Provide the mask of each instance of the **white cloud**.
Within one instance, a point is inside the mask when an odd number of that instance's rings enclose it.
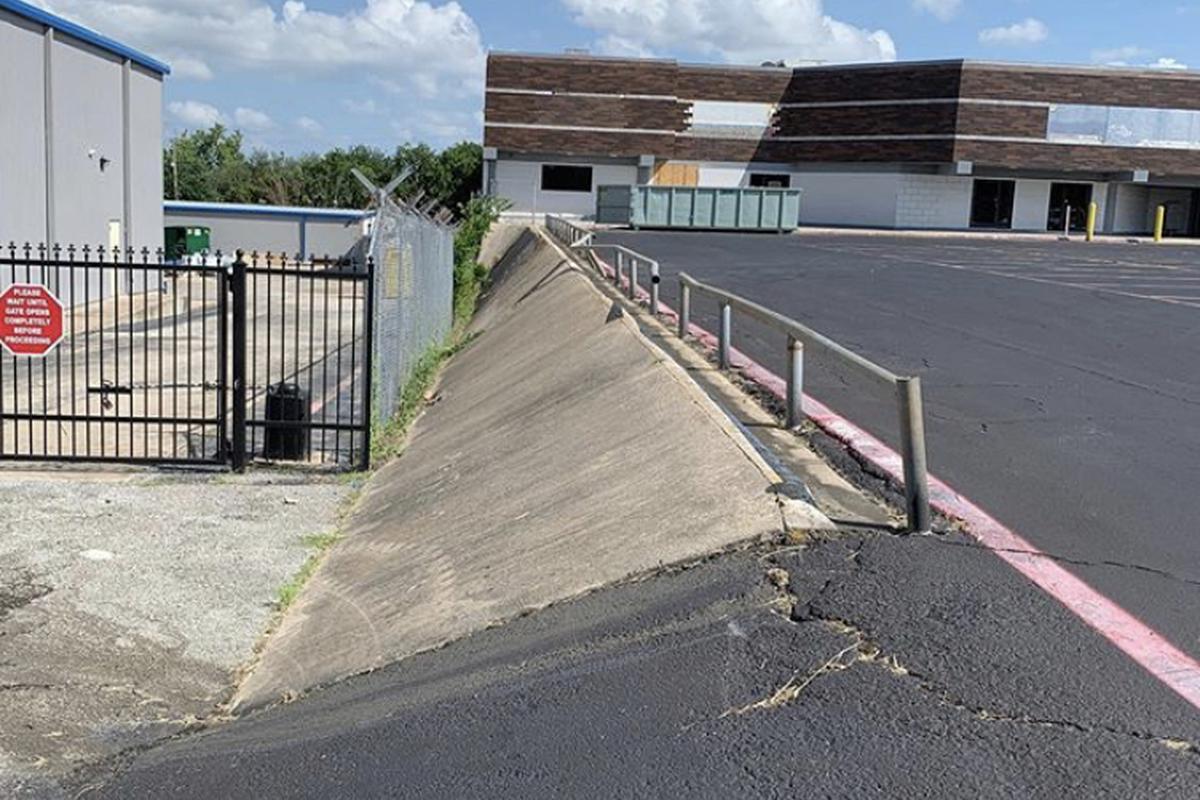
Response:
[[[1149,53],[1147,49],[1134,45],[1125,45],[1117,47],[1093,50],[1091,56],[1094,63],[1114,65],[1126,65],[1135,60],[1146,57]]]
[[[237,126],[244,130],[252,132],[261,132],[274,127],[274,122],[268,114],[257,109],[241,107],[235,109],[233,118]]]
[[[295,126],[303,132],[311,136],[317,136],[323,133],[324,129],[322,125],[316,120],[307,116],[300,116],[295,121]]]
[[[211,68],[202,60],[186,56],[180,56],[171,60],[172,77],[178,79],[190,79],[204,81],[210,80],[214,77]]]
[[[962,0],[913,0],[913,5],[917,10],[929,13],[940,20],[946,21],[952,18],[960,9],[962,4]]]
[[[1189,69],[1188,65],[1172,57],[1160,57],[1156,59],[1147,61],[1152,55],[1152,50],[1134,45],[1127,45],[1108,49],[1100,49],[1092,51],[1092,58],[1093,62],[1110,66],[1127,67],[1141,67],[1153,69],[1174,70],[1185,70]]]
[[[37,0],[38,4],[179,65],[182,77],[208,77],[227,68],[294,71],[309,74],[329,74],[364,69],[378,69],[390,75],[407,77],[423,88],[447,78],[456,84],[465,76],[474,75],[482,83],[484,52],[477,25],[458,3],[432,0],[358,0],[352,9],[339,13],[314,10],[298,0],[286,0],[278,11],[264,0]]]
[[[197,128],[208,128],[215,124],[227,122],[224,116],[214,105],[188,99],[187,101],[175,101],[168,104],[168,111],[186,126]]]
[[[598,49],[607,53],[646,55],[664,50],[680,49],[736,63],[754,63],[783,60],[793,63],[811,61],[841,62],[895,60],[896,44],[886,31],[863,29],[825,15],[822,0],[562,0],[579,24],[599,33]]]
[[[1166,57],[1162,57],[1147,66],[1155,69],[1174,70],[1189,70],[1188,64],[1181,62],[1174,58]]]
[[[1040,20],[1031,17],[1008,26],[988,28],[980,31],[978,37],[980,42],[987,45],[1010,46],[1023,46],[1038,43],[1047,39],[1049,35],[1049,28]]]

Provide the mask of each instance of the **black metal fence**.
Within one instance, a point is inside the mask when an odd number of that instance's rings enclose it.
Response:
[[[45,287],[62,305],[62,340],[42,356],[0,353],[0,460],[243,465],[249,460],[286,461],[342,467],[366,467],[369,452],[371,385],[371,312],[373,273],[370,263],[314,263],[272,255],[226,258],[221,255],[178,262],[165,260],[161,251],[11,245],[0,249],[0,292],[16,283]]]

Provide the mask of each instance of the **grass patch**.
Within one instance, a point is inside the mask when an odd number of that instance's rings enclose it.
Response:
[[[302,544],[308,549],[312,551],[304,563],[294,576],[278,590],[276,598],[276,605],[278,612],[286,611],[295,601],[299,596],[303,588],[319,566],[325,554],[343,536],[340,531],[305,536],[301,540]]]

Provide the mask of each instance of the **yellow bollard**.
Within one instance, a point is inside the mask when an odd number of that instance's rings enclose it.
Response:
[[[1166,214],[1166,205],[1158,205],[1156,212],[1154,231],[1154,242],[1160,242],[1163,240]]]
[[[1090,242],[1094,240],[1096,224],[1098,212],[1098,204],[1095,202],[1090,202],[1088,209],[1086,231],[1086,241]]]

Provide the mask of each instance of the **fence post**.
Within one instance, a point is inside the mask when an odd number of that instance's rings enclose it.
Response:
[[[375,288],[375,267],[373,257],[368,255],[366,263],[367,274],[365,303],[363,373],[364,377],[363,422],[363,444],[358,468],[362,471],[369,470],[371,459],[371,444],[373,421],[372,417],[373,411],[372,404],[375,386],[373,365],[374,357],[374,337],[375,317],[374,310]]]
[[[232,400],[231,466],[235,472],[245,471],[247,457],[246,436],[246,406],[247,398],[246,375],[246,339],[247,299],[246,284],[247,276],[243,250],[239,250],[231,267],[230,282],[232,321]]]
[[[679,326],[678,335],[682,340],[687,337],[690,325],[690,308],[691,302],[690,287],[682,277],[679,281],[680,287],[680,307],[678,321]]]
[[[910,533],[925,533],[930,531],[931,524],[925,443],[923,406],[920,379],[916,377],[898,378],[897,387],[901,433],[901,444],[904,476],[908,529]]]
[[[659,312],[659,301],[660,303],[659,289],[660,281],[659,266],[656,261],[650,261],[650,311],[651,315],[656,317]]]
[[[630,256],[629,278],[628,291],[628,300],[636,302],[638,274],[638,257]]]
[[[731,335],[731,329],[732,309],[730,303],[722,300],[720,307],[719,343],[718,352],[718,366],[722,369],[728,369],[730,365]]]
[[[802,401],[803,393],[803,364],[804,352],[803,343],[794,337],[789,335],[788,340],[788,349],[789,355],[788,368],[786,423],[789,429],[797,427],[803,419]]]

